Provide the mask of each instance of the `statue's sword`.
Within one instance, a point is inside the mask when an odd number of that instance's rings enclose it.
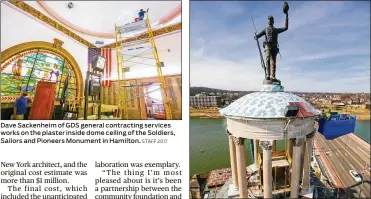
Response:
[[[266,76],[266,69],[264,60],[261,52],[260,45],[258,40],[256,40],[257,42],[257,44],[260,56],[261,62],[261,64],[264,70]],[[255,36],[257,36],[257,29],[256,29],[254,21],[252,15],[251,17],[252,21],[256,32],[255,31]]]

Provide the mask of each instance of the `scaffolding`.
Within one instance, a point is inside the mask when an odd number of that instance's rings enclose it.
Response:
[[[149,84],[130,85],[125,85],[125,73],[130,71],[131,67],[139,65],[149,65],[142,63],[149,59],[152,59],[156,61],[156,65],[150,65],[156,67],[160,88],[161,93],[165,111],[166,119],[171,121],[172,117],[172,112],[169,99],[166,92],[168,85],[163,76],[162,72],[163,62],[160,62],[152,29],[150,21],[148,17],[148,10],[146,19],[131,23],[120,26],[115,25],[116,45],[117,67],[118,78],[117,95],[117,100],[118,110],[115,116],[117,120],[122,118],[126,120],[129,118],[128,113],[128,101],[129,101],[135,98],[148,97],[149,92],[145,92],[129,99],[128,100],[126,88],[148,86]],[[146,30],[148,37],[130,42],[124,42],[125,34],[139,30]],[[153,57],[149,57],[143,56],[143,54],[151,50]],[[131,47],[139,44],[140,45],[147,44],[150,43],[150,47],[145,47],[141,46],[137,47]],[[124,97],[120,98],[121,91],[120,93],[121,88],[124,88],[123,96]],[[142,60],[138,62],[131,60],[135,58],[141,58]],[[126,65],[131,62],[131,65]],[[121,109],[123,112],[121,113]]]

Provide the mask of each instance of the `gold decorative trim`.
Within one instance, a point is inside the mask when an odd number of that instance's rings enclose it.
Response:
[[[89,42],[73,32],[66,28],[62,25],[58,23],[54,20],[45,15],[36,9],[29,5],[23,1],[9,1],[9,3],[13,4],[13,5],[26,12],[45,23],[49,25],[70,37],[76,40],[86,46],[91,47],[97,47]]]
[[[57,49],[61,49],[64,42],[56,38],[55,37],[53,47]]]
[[[158,36],[172,32],[183,29],[182,28],[182,23],[179,23],[159,29],[153,31],[153,35],[154,37]],[[141,34],[140,35],[136,37],[132,37],[119,42],[118,46],[119,45],[120,45],[124,42],[130,42],[143,39],[148,38],[148,32]],[[114,48],[116,47],[116,43],[112,43],[112,44],[107,45],[101,48]]]
[[[59,48],[54,48],[54,44],[52,43],[41,41],[35,41],[31,42],[28,42],[19,44],[11,47],[1,52],[1,63],[3,63],[8,59],[18,54],[29,50],[38,49],[42,49],[50,51],[59,55],[63,57],[68,61],[71,66],[73,71],[74,71],[76,77],[76,81],[77,95],[78,98],[83,96],[83,81],[82,74],[80,68],[78,64],[72,55],[66,50],[61,47]]]

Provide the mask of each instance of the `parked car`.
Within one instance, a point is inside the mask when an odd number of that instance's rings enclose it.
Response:
[[[350,170],[349,172],[352,177],[358,182],[362,182],[362,178],[360,174],[356,171],[354,170]]]

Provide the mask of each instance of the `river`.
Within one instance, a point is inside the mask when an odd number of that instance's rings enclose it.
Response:
[[[225,119],[201,119],[192,118],[190,121],[190,175],[198,174],[207,173],[214,169],[230,167],[229,152],[228,140],[225,129],[226,123]],[[368,141],[370,141],[370,121],[357,121],[356,128],[356,134]],[[247,161],[247,165],[252,163],[250,151],[250,145],[248,140],[245,141],[246,149]],[[278,141],[277,144],[278,149],[284,149],[285,143],[284,141]]]

